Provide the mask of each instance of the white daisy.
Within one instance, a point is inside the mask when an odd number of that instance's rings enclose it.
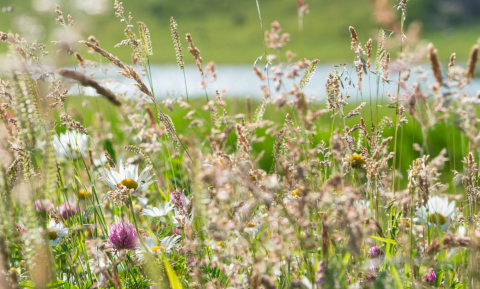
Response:
[[[167,201],[162,204],[161,202],[158,207],[148,208],[144,208],[141,213],[141,215],[148,216],[154,218],[160,218],[161,221],[164,222],[166,221],[165,216],[166,216],[174,209],[174,205],[173,205],[168,201]]]
[[[68,228],[65,227],[63,223],[60,223],[56,224],[56,222],[52,219],[47,226],[48,235],[50,240],[50,245],[52,246],[56,246],[64,237],[68,235]]]
[[[149,180],[154,176],[154,174],[150,175],[151,166],[146,166],[139,176],[138,173],[138,165],[127,164],[123,165],[121,160],[119,166],[119,171],[113,168],[101,170],[104,176],[101,179],[113,190],[115,189],[115,185],[122,185],[126,187],[135,191],[140,191],[146,188],[154,182]]]
[[[440,225],[442,230],[446,229],[450,224],[450,218],[454,215],[455,211],[455,202],[453,201],[449,203],[447,198],[442,198],[435,196],[428,200],[427,206],[422,206],[419,211],[415,212],[417,217],[415,221],[428,224],[425,226],[435,226]]]
[[[138,256],[140,260],[144,260],[144,254],[148,253],[152,253],[157,254],[161,252],[169,253],[176,248],[179,247],[178,241],[181,237],[178,235],[171,235],[173,236],[168,236],[163,239],[158,246],[157,243],[153,238],[149,237],[146,238],[144,243],[139,245],[139,247],[136,251],[136,255]]]
[[[83,156],[87,156],[87,135],[80,133],[76,131],[68,131],[65,133],[61,133],[59,138],[56,134],[52,144],[58,157],[64,159],[77,159]]]

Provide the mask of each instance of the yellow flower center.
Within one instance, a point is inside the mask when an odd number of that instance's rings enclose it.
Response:
[[[442,214],[436,213],[434,213],[429,216],[428,221],[431,223],[439,224],[440,225],[444,225],[446,223],[446,219]]]
[[[313,190],[307,187],[308,188],[306,188],[302,186],[298,187],[292,194],[293,197],[299,197],[303,195],[305,191],[308,191],[313,192]]]
[[[349,159],[351,167],[355,169],[361,168],[362,166],[366,164],[366,162],[361,155],[355,154],[353,154]]]
[[[122,185],[129,189],[131,189],[136,190],[138,187],[138,183],[131,179],[125,179],[121,181],[118,185]]]
[[[91,196],[91,193],[82,189],[81,189],[78,194],[78,198],[82,200],[85,200],[87,196]]]
[[[251,228],[255,227],[254,223],[251,221],[250,220],[247,224],[247,227]]]
[[[410,223],[407,219],[400,219],[400,225],[401,223],[404,227],[409,228],[410,228],[411,224]]]
[[[161,246],[155,246],[151,249],[153,252],[157,252],[160,248],[160,250],[165,250],[165,247]]]
[[[11,270],[9,271],[14,272],[18,275],[20,275],[20,272],[15,268],[13,267],[9,269]]]
[[[215,244],[218,246],[222,246],[221,247],[225,248],[225,244],[221,241],[219,241]]]
[[[49,230],[48,235],[50,240],[54,240],[58,238],[58,233],[55,231]],[[47,229],[49,229],[48,227]]]
[[[139,204],[135,204],[134,206],[134,210],[138,211],[136,212],[141,212],[143,209],[143,207]]]

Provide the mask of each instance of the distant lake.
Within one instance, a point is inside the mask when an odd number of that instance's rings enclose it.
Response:
[[[266,85],[266,81],[261,81],[255,74],[251,65],[216,65],[216,81],[207,83],[207,92],[210,98],[215,97],[215,90],[227,90],[223,97],[242,97],[249,96],[253,98],[262,98],[263,96],[260,86]],[[185,86],[183,72],[175,65],[153,65],[152,70],[152,81],[156,98],[176,98],[185,94]],[[303,90],[307,96],[314,94],[320,99],[325,99],[325,85],[328,73],[333,72],[334,64],[319,64],[309,84]],[[133,93],[139,90],[132,85],[133,81],[123,77],[110,67],[106,75],[99,72],[93,77],[97,79],[108,78],[116,80],[121,84],[104,84],[116,93],[122,92]],[[205,97],[205,92],[200,86],[202,78],[196,66],[185,66],[185,73],[189,97]],[[376,75],[372,74],[363,75],[362,93],[365,100],[371,95],[376,97]],[[391,83],[380,84],[380,92],[387,91],[396,94],[398,73],[391,73],[389,79]],[[270,85],[273,96],[293,89],[293,79],[283,78],[284,83],[279,92],[275,91],[275,82],[270,79]],[[357,78],[355,70],[351,65],[346,67],[348,74],[350,74],[355,87],[351,86],[349,90],[352,97],[360,96],[357,89]],[[480,79],[476,78],[466,89],[470,96],[475,96],[480,87]],[[410,79],[407,85],[409,86],[417,79],[418,75],[412,71]],[[94,90],[90,88],[83,88],[86,95],[94,95]],[[427,77],[427,82],[434,83],[433,77],[430,73]],[[294,82],[298,83],[303,75],[303,70]],[[77,93],[74,85],[70,93]],[[149,82],[143,77],[147,87]],[[348,82],[344,82],[345,90]],[[139,74],[141,68],[137,67]],[[263,67],[258,66],[263,72]],[[340,73],[342,68],[338,67]],[[346,73],[342,77],[343,81]]]

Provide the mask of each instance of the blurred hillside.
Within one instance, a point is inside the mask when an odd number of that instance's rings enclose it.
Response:
[[[180,35],[190,32],[196,45],[200,50],[204,61],[214,61],[218,63],[252,63],[263,51],[262,34],[260,28],[255,0],[174,0],[124,0],[125,11],[132,12],[133,22],[142,21],[150,28],[154,51],[151,61],[158,63],[175,63],[175,54],[170,35],[169,16],[174,16],[177,22]],[[400,12],[392,7],[399,2],[392,0],[306,0],[310,13],[303,18],[303,38],[299,30],[297,11],[297,0],[259,0],[264,29],[269,29],[270,23],[275,20],[279,21],[284,32],[290,33],[291,40],[282,52],[282,57],[287,49],[297,53],[298,57],[319,58],[322,62],[327,63],[351,60],[354,56],[349,48],[350,44],[349,26],[355,26],[361,42],[365,43],[369,37],[375,37],[377,28],[384,27],[394,29],[392,40],[397,34]],[[0,14],[0,31],[10,31],[19,33],[23,36],[47,44],[51,53],[58,49],[52,46],[51,41],[70,39],[76,46],[74,50],[86,51],[77,45],[77,40],[85,39],[90,35],[94,35],[105,49],[125,60],[130,59],[131,48],[112,48],[124,38],[123,31],[126,25],[114,16],[113,0],[0,0],[0,7],[13,6],[13,11]],[[447,61],[450,54],[455,51],[459,60],[466,60],[470,48],[480,36],[480,1],[462,0],[416,0],[408,2],[407,29],[412,28],[407,36],[412,44],[420,37],[435,44],[443,61]],[[54,4],[59,4],[63,13],[72,15],[75,24],[70,29],[68,35],[63,27],[55,24],[56,15],[54,9]],[[384,7],[387,13],[376,11],[378,5]],[[185,56],[187,63],[192,61],[191,57]],[[381,17],[389,18],[382,23]],[[183,45],[184,51],[187,45],[185,40]]]

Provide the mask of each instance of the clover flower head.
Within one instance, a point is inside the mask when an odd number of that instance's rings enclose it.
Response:
[[[137,246],[138,240],[138,236],[137,232],[135,228],[131,223],[123,221],[113,225],[110,231],[109,236],[109,242],[112,247],[118,250],[123,249],[127,249],[134,250]]]
[[[80,211],[78,207],[75,203],[71,202],[66,202],[68,203],[61,204],[58,208],[57,213],[61,220],[67,220],[77,215]]]

